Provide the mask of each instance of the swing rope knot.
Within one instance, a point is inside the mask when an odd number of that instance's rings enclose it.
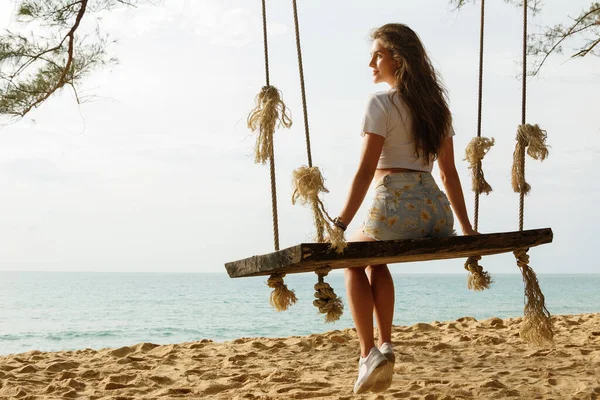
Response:
[[[520,337],[524,340],[540,346],[553,343],[553,332],[550,314],[545,305],[545,299],[542,293],[535,273],[529,265],[529,256],[527,253],[528,249],[519,249],[513,252],[517,260],[517,264],[521,271],[525,287],[525,299],[524,318],[520,332]]]
[[[290,128],[292,124],[287,108],[282,99],[281,92],[274,86],[267,85],[262,87],[261,92],[255,97],[256,107],[248,114],[247,123],[249,129],[254,132],[258,130],[258,134],[255,147],[255,163],[265,164],[273,153],[273,137],[276,126]]]
[[[268,278],[267,283],[268,286],[273,289],[270,296],[270,304],[278,311],[284,311],[297,302],[297,298],[293,290],[289,290],[283,279],[286,275],[283,273],[274,273]]]
[[[320,283],[322,281],[324,277],[328,275],[329,272],[331,272],[332,268],[326,265],[324,266],[322,266],[315,269],[315,273],[319,276]]]
[[[339,319],[343,313],[343,304],[340,298],[335,293],[332,287],[324,281],[324,277],[331,271],[331,268],[327,266],[316,268],[315,272],[318,276],[318,283],[316,283],[314,287],[315,291],[313,305],[319,309],[319,312],[325,314],[325,321],[329,323],[339,320]]]
[[[476,137],[471,140],[466,149],[466,155],[465,159],[469,164],[469,169],[471,170],[472,182],[472,189],[475,193],[480,194],[482,193],[489,194],[493,189],[485,179],[483,170],[481,166],[481,162],[486,154],[487,154],[495,142],[494,138]]]
[[[478,262],[483,258],[480,256],[470,256],[466,261],[464,267],[469,273],[467,283],[468,289],[475,291],[482,291],[486,289],[489,289],[494,280],[491,277],[488,272],[484,271],[483,268]]]
[[[531,186],[525,180],[525,153],[534,159],[542,161],[548,157],[550,146],[546,144],[547,132],[543,130],[537,125],[521,124],[518,128],[516,139],[517,141],[514,153],[513,152],[512,181],[513,192],[527,194],[530,192]]]
[[[527,267],[529,263],[530,259],[529,255],[527,253],[528,250],[524,249],[519,249],[513,252],[516,258],[518,267],[520,268]]]
[[[329,192],[324,185],[324,179],[318,167],[313,167],[303,166],[293,171],[293,179],[294,191],[292,195],[292,205],[298,202],[303,205],[310,204],[312,209],[317,231],[316,242],[323,242],[328,241],[336,252],[342,253],[347,246],[347,243],[344,237],[344,231],[335,225],[332,219],[327,212],[323,203],[319,197],[320,194]],[[324,235],[327,231],[327,237]]]
[[[322,193],[329,193],[328,189],[325,188],[324,183],[324,179],[318,167],[311,167],[303,166],[298,168],[293,172],[294,184],[294,191],[292,197],[292,203],[294,204],[298,202],[303,205],[310,203]]]

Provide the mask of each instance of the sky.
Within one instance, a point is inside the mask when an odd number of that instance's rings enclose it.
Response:
[[[254,137],[244,123],[265,80],[262,35],[261,4],[260,0],[172,0],[130,9],[122,8],[84,21],[83,29],[94,29],[96,22],[115,42],[108,51],[120,61],[89,74],[78,90],[89,101],[78,105],[72,91],[64,89],[21,120],[0,127],[0,270],[25,271],[224,272],[225,262],[274,251],[268,166],[253,164]],[[336,215],[344,203],[358,160],[361,143],[360,125],[369,94],[388,89],[386,84],[373,84],[369,66],[369,30],[388,22],[405,22],[419,34],[448,89],[454,120],[456,161],[471,216],[474,202],[463,150],[476,133],[479,24],[479,6],[471,4],[457,11],[445,0],[378,1],[300,0],[298,6],[313,162],[323,173],[329,193],[323,197],[330,214]],[[531,266],[539,273],[598,273],[596,228],[600,227],[600,174],[595,162],[600,152],[600,114],[598,110],[600,58],[569,59],[568,54],[552,56],[538,77],[528,79],[527,122],[547,130],[551,156],[544,162],[527,160],[526,178],[533,188],[525,203],[525,229],[552,227],[554,243],[531,249]],[[495,192],[481,198],[479,228],[482,233],[518,230],[518,194],[511,192],[510,175],[517,126],[521,119],[521,11],[501,0],[487,1],[482,135],[495,138],[497,144],[484,159],[484,171]],[[307,163],[291,1],[267,1],[271,83],[281,90],[295,122],[291,129],[276,131],[275,144],[281,248],[312,240],[314,233],[310,209],[291,204],[293,170]],[[590,0],[574,0],[570,2],[547,2],[540,14],[530,17],[530,33],[577,15]],[[393,265],[393,273],[464,273],[462,259]],[[485,258],[481,264],[492,273],[518,273],[512,253]],[[13,21],[14,1],[0,1],[0,26],[13,30],[30,29]],[[358,229],[370,202],[369,195],[348,230]]]

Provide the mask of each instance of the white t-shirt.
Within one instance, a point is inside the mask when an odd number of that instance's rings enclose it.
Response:
[[[363,121],[361,136],[367,132],[383,136],[385,140],[377,168],[403,168],[420,171],[431,172],[433,168],[433,162],[429,159],[426,163],[421,155],[418,159],[415,154],[416,146],[412,129],[412,121],[409,109],[397,94],[393,96],[395,106],[390,99],[391,93],[387,91],[374,93],[369,99]],[[452,126],[446,137],[456,135]]]

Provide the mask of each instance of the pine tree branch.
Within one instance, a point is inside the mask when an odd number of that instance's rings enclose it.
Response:
[[[571,56],[571,58],[582,57],[586,56],[589,53],[593,51],[594,47],[600,43],[600,38],[598,38],[590,44],[583,49],[576,53]]]
[[[32,55],[24,54],[17,55],[22,58],[29,58],[29,60],[24,63],[11,75],[11,78],[15,78],[37,60],[42,60],[51,63],[60,68],[55,62],[48,59],[42,56],[55,51],[60,50],[60,49],[64,40],[59,45],[43,51],[40,53]]]
[[[553,53],[557,51],[562,43],[573,35],[583,31],[596,24],[591,24],[586,26],[585,26],[580,29],[576,30],[574,29],[575,25],[571,27],[569,31],[561,35],[560,39],[553,44],[550,49],[546,50],[540,50],[539,52],[543,53],[544,55],[542,59],[534,71],[529,74],[531,75],[535,75],[539,72],[541,68],[545,63],[548,57]],[[530,54],[537,55],[539,51],[531,51]]]
[[[534,35],[529,35],[533,40],[528,47],[528,54],[536,57],[537,62],[534,64],[534,68],[528,75],[536,75],[545,64],[550,55],[554,53],[562,53],[562,45],[569,39],[584,38],[587,42],[583,47],[578,49],[570,58],[583,57],[591,53],[598,54],[593,51],[600,42],[600,2],[596,1],[592,1],[588,9],[582,11],[578,17],[573,18],[573,22],[569,25],[559,24],[552,27],[547,27],[542,34]],[[535,14],[541,11],[542,7],[541,0],[530,0],[528,3],[528,8],[531,13]],[[473,3],[477,0],[449,0],[451,4],[456,5],[455,9],[459,9],[469,3]],[[523,7],[523,0],[504,0],[509,3],[521,8]]]
[[[0,36],[0,113],[18,118],[22,118],[66,86],[73,88],[77,102],[81,101],[77,87],[87,73],[93,70],[99,65],[116,62],[114,58],[109,58],[106,53],[109,40],[96,29],[90,41],[83,21],[86,15],[109,11],[117,7],[124,6],[134,7],[141,2],[151,3],[155,0],[17,0],[19,4],[15,19],[22,23],[35,23],[37,27],[49,28],[51,33],[44,35],[45,30],[32,29],[29,35],[9,32]]]
[[[88,0],[80,0],[81,5],[75,21],[75,22],[67,34],[55,49],[59,49],[68,37],[68,56],[66,64],[56,84],[44,95],[40,97],[19,114],[23,116],[29,112],[32,108],[36,107],[51,96],[55,91],[63,87],[67,83],[66,78],[71,68],[73,61],[73,57],[75,37],[75,32],[79,26],[82,19],[86,11]]]
[[[530,54],[534,55],[543,54],[542,58],[530,75],[534,75],[538,74],[550,55],[556,52],[560,52],[560,47],[563,42],[577,35],[594,28],[600,24],[600,3],[593,3],[589,10],[577,17],[572,25],[566,30],[562,24],[557,25],[552,28],[548,28],[544,35],[544,39],[539,39],[537,43],[531,47]],[[579,57],[583,57],[593,50],[600,40],[600,38],[593,40],[576,53],[571,56],[571,58]],[[595,17],[596,19],[582,26],[578,26],[591,18]],[[553,44],[548,48],[544,42],[546,40]]]
[[[44,21],[56,19],[56,16],[60,16],[59,21],[63,21],[67,19],[63,14],[64,12],[72,10],[74,6],[82,3],[82,0],[78,0],[71,3],[68,3],[62,7],[57,9],[50,9],[46,11],[41,10],[41,9],[36,12],[35,5],[35,1],[32,1],[31,4],[26,3],[22,4],[19,10],[19,16],[27,18],[31,20],[36,19],[40,19]]]

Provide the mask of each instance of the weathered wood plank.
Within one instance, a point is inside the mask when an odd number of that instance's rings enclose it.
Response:
[[[473,236],[458,236],[442,238],[429,238],[406,240],[363,242],[351,242],[343,254],[331,251],[328,244],[320,243],[304,243],[275,252],[226,263],[225,266],[230,277],[239,277],[269,275],[274,272],[297,273],[313,271],[320,266],[327,265],[334,269],[385,263],[389,264],[418,261],[460,258],[476,255],[489,255],[510,252],[516,249],[532,247],[552,242],[553,234],[551,228],[544,228],[517,232],[511,232],[484,234]]]
[[[225,264],[230,277],[240,277],[260,275],[270,275],[272,271],[297,265],[301,262],[301,244],[274,252],[262,255],[257,255],[244,259]]]

